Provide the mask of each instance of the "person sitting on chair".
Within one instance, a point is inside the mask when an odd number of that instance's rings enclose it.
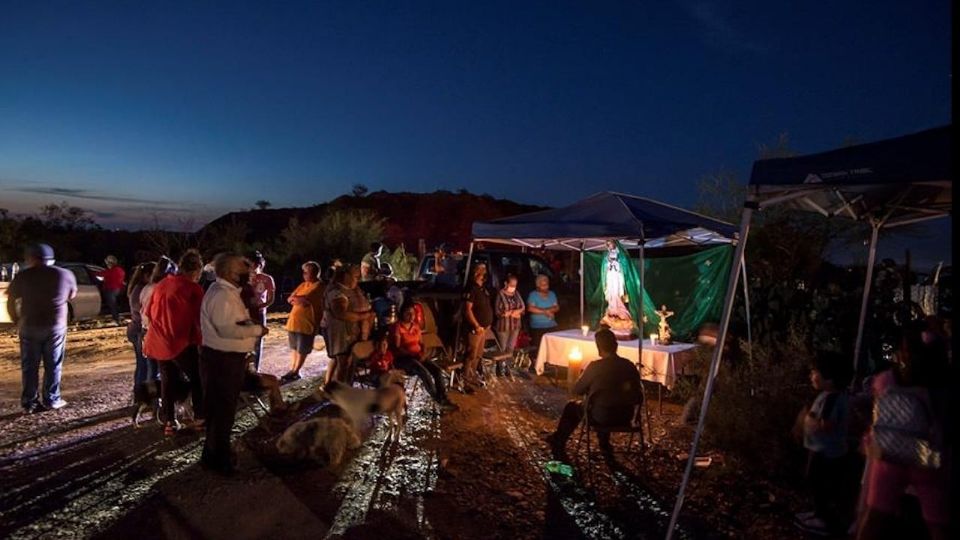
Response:
[[[595,336],[595,342],[601,358],[589,364],[574,386],[573,393],[578,396],[587,395],[591,400],[591,420],[595,425],[628,425],[633,419],[635,410],[643,400],[640,373],[633,363],[617,354],[618,343],[614,334],[608,329],[600,329]],[[585,412],[583,402],[579,400],[571,400],[566,405],[563,411],[556,430],[546,438],[556,459],[565,460],[565,444],[583,418]],[[607,456],[612,452],[608,433],[598,433],[601,451]]]

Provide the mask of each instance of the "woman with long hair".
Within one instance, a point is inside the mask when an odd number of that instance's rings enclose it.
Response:
[[[152,379],[156,379],[159,375],[154,364],[145,357],[142,349],[144,333],[140,311],[140,293],[149,281],[156,264],[155,262],[145,262],[136,267],[127,287],[127,295],[130,301],[131,320],[127,326],[127,338],[133,346],[135,354],[136,364],[134,376],[134,386]]]

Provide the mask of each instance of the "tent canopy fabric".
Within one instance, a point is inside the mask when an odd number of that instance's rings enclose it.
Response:
[[[952,126],[945,126],[886,140],[797,157],[759,160],[754,164],[750,181],[750,194],[761,208],[781,203],[793,208],[817,212],[829,217],[836,216],[873,222],[885,227],[909,224],[945,216],[951,212],[953,168],[952,159]]]
[[[532,248],[578,251],[606,250],[605,242],[610,239],[619,240],[627,248],[638,248],[637,239],[646,239],[645,248],[686,244],[711,245],[730,242],[737,230],[731,224],[646,198],[611,192],[601,192],[565,207],[535,212],[484,222],[475,222],[472,231],[475,240],[481,242],[504,243]]]

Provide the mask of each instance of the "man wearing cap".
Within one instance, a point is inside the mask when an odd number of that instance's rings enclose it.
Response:
[[[125,273],[115,256],[110,255],[105,258],[106,269],[95,273],[97,277],[102,279],[102,285],[103,297],[112,316],[117,325],[120,325],[120,320],[118,304],[118,298],[124,288]]]
[[[60,396],[61,367],[64,359],[68,312],[68,302],[77,295],[77,286],[75,277],[70,271],[54,266],[54,251],[48,244],[36,244],[25,251],[26,268],[17,274],[8,289],[7,309],[12,321],[18,326],[20,342],[22,377],[22,388],[21,404],[25,412],[32,413],[61,408],[67,404]],[[44,371],[42,402],[39,390],[39,368],[42,360]]]

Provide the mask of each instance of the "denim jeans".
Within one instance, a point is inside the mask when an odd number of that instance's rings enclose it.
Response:
[[[394,366],[405,371],[409,375],[419,377],[429,395],[436,401],[441,403],[446,401],[446,392],[445,383],[442,370],[432,362],[428,361],[422,361],[414,357],[402,356],[397,356],[394,360]]]
[[[150,359],[145,356],[143,352],[143,348],[144,330],[132,327],[137,323],[132,323],[128,325],[127,334],[127,338],[133,346],[136,360],[134,376],[134,386],[141,383],[159,379],[159,371],[155,360]]]
[[[496,369],[497,375],[506,375],[513,366],[512,354],[514,350],[520,328],[504,330],[497,330],[496,335],[502,353],[511,355],[510,360],[501,361],[497,363]]]
[[[119,290],[103,290],[103,296],[107,307],[113,319],[119,324],[120,320],[118,302],[118,296],[120,292]]]
[[[20,340],[22,379],[22,387],[21,405],[25,408],[40,402],[39,387],[39,371],[41,360],[44,368],[43,391],[43,401],[47,404],[51,404],[60,399],[60,385],[61,371],[65,350],[66,329],[38,328],[21,328],[20,333]]]

